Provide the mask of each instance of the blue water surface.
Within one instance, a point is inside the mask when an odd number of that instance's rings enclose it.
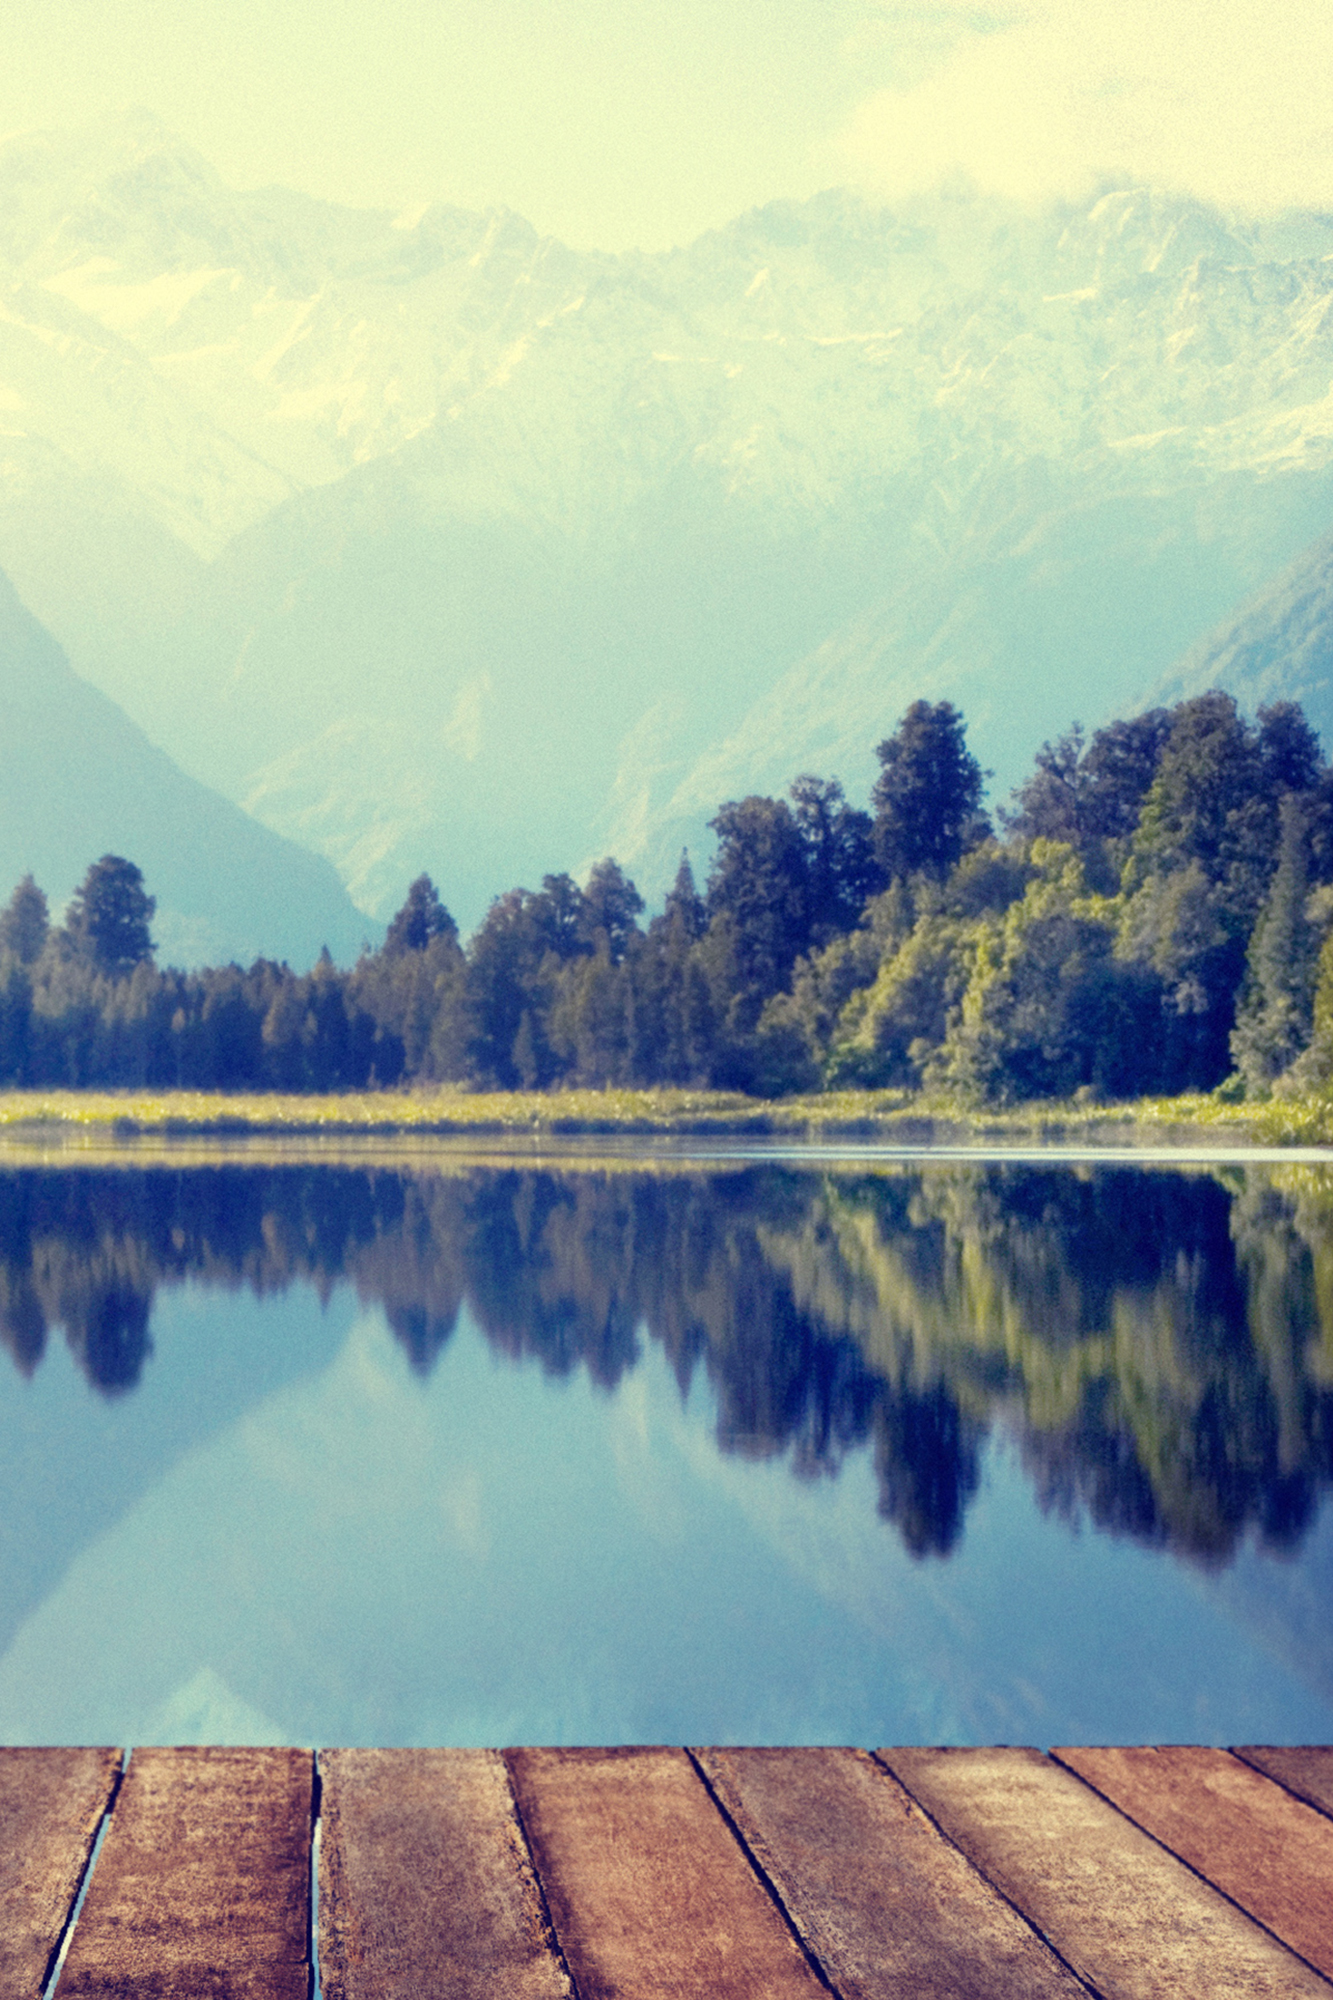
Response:
[[[508,1175],[482,1168],[459,1221],[418,1226],[378,1191],[386,1222],[359,1222],[357,1242],[257,1277],[253,1249],[165,1252],[177,1183],[158,1183],[146,1224],[116,1182],[114,1224],[96,1234],[96,1190],[79,1183],[80,1241],[121,1303],[65,1309],[41,1275],[64,1195],[53,1183],[29,1269],[50,1323],[41,1356],[0,1370],[0,1741],[393,1744],[676,1742],[1310,1742],[1333,1739],[1333,1540],[1322,1415],[1333,1406],[1318,1367],[1274,1419],[1272,1493],[1208,1471],[1219,1460],[1267,1462],[1236,1384],[1268,1397],[1272,1349],[1321,1356],[1313,1279],[1319,1243],[1278,1300],[1235,1231],[1235,1184],[1182,1195],[1185,1241],[1165,1243],[1159,1202],[1126,1279],[1088,1272],[1091,1306],[1070,1307],[1068,1287],[1087,1219],[1061,1222],[1063,1196],[1027,1181],[879,1186],[830,1173],[693,1182],[644,1206],[619,1177]],[[1258,1229],[1282,1230],[1282,1269],[1312,1232],[1271,1178],[1254,1195]],[[1171,1428],[1189,1406],[1210,1431],[1200,1488],[1176,1487]],[[1306,1410],[1299,1505],[1283,1485],[1281,1419]],[[514,1215],[538,1280],[529,1300],[515,1277]],[[1237,1349],[1214,1395],[1210,1341]],[[1132,1188],[1107,1193],[1122,1235]],[[319,1211],[319,1173],[303,1186],[303,1214]]]

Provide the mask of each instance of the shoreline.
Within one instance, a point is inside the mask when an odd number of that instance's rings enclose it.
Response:
[[[1094,1105],[1044,1101],[987,1110],[898,1091],[848,1092],[769,1100],[711,1091],[572,1090],[547,1093],[359,1092],[324,1096],[127,1089],[0,1092],[0,1151],[64,1149],[82,1140],[131,1147],[139,1140],[352,1140],[375,1141],[644,1139],[774,1141],[816,1146],[854,1142],[915,1152],[1020,1149],[1157,1152],[1333,1149],[1333,1100],[1309,1098],[1235,1104],[1200,1096]]]

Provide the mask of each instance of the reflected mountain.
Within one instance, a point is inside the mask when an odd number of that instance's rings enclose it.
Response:
[[[325,1299],[340,1285],[383,1312],[418,1373],[428,1374],[465,1310],[497,1354],[612,1389],[638,1364],[645,1340],[660,1344],[684,1397],[701,1369],[716,1401],[719,1448],[751,1458],[784,1456],[799,1479],[835,1475],[848,1452],[868,1450],[876,1470],[880,1511],[915,1556],[944,1556],[959,1544],[989,1434],[1011,1438],[1046,1510],[1218,1568],[1249,1540],[1278,1551],[1300,1543],[1333,1476],[1333,1176],[1311,1168],[1198,1171],[952,1164],[819,1173],[778,1165],[673,1171],[483,1167],[442,1171],[244,1166],[0,1173],[0,1336],[19,1371],[34,1374],[56,1329],[102,1397],[125,1396],[151,1367],[153,1298],[161,1286],[245,1287],[260,1297],[304,1285]]]

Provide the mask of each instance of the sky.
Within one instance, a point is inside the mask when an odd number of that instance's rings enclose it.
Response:
[[[1328,0],[1043,0],[932,4],[930,0],[463,0],[123,0],[112,10],[94,0],[10,0],[0,81],[0,132],[85,125],[145,106],[198,148],[235,187],[281,183],[353,205],[409,210],[433,199],[509,206],[580,248],[660,248],[686,240],[757,203],[848,182],[887,199],[956,175],[1025,201],[1080,194],[1106,181],[1145,180],[1239,208],[1333,205],[1333,9]]]

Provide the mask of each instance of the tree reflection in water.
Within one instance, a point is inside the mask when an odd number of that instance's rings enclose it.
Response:
[[[493,1168],[415,1172],[334,1167],[15,1171],[0,1175],[0,1335],[20,1371],[32,1373],[58,1327],[91,1383],[106,1396],[132,1390],[151,1354],[150,1316],[156,1287],[191,1281],[267,1293],[303,1282],[326,1294],[342,1282],[382,1309],[417,1371],[428,1373],[465,1307],[496,1351],[561,1375],[580,1367],[609,1390],[635,1365],[644,1337],[662,1343],[684,1394],[701,1366],[716,1396],[720,1448],[755,1457],[786,1454],[797,1477],[835,1474],[848,1451],[871,1448],[883,1512],[915,1555],[944,1555],[959,1543],[986,1436],[998,1427],[1015,1440],[1045,1508],[1217,1565],[1252,1531],[1269,1547],[1296,1545],[1333,1474],[1333,1178],[1312,1169],[1199,1171],[952,1165],[827,1174],[780,1166],[681,1171]]]

